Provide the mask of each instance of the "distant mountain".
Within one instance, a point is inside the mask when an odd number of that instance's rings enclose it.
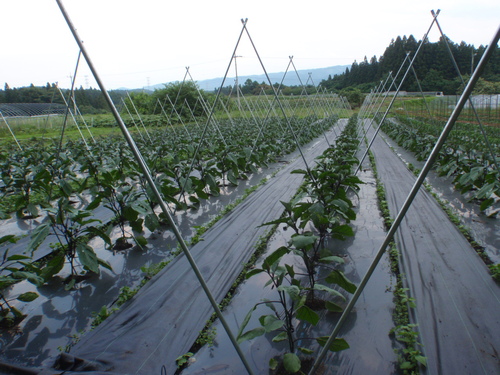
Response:
[[[297,70],[300,80],[294,70],[288,72],[283,83],[286,86],[301,86],[300,79],[304,85],[311,84],[309,77],[311,77],[313,84],[318,85],[323,79],[327,80],[329,76],[333,77],[334,75],[344,73],[347,67],[351,65],[339,65],[330,67],[302,70]],[[216,78],[198,81],[197,82],[200,88],[206,91],[212,91],[220,86],[224,78],[220,77],[221,78]],[[259,83],[266,82],[267,84],[267,77],[263,74],[258,75],[240,76],[238,78],[240,86],[248,79]],[[283,78],[284,72],[279,72],[275,73],[268,73],[272,83],[280,83]],[[235,76],[231,77],[227,77],[224,83],[224,86],[230,86],[235,84]],[[159,84],[147,87],[148,90],[160,89],[164,87],[164,84]]]

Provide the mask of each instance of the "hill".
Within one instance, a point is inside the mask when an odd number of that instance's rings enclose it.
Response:
[[[287,74],[283,84],[287,86],[300,86],[300,80],[302,80],[302,84],[306,85],[309,78],[309,73],[311,73],[311,78],[313,81],[314,85],[318,85],[321,81],[345,72],[346,68],[350,67],[350,65],[339,65],[322,68],[298,70],[299,79],[294,71],[289,71]],[[221,86],[223,79],[223,77],[198,81],[197,82],[200,88],[206,91],[212,91]],[[238,76],[239,85],[243,85],[246,80],[257,81],[258,83],[267,82],[267,77],[263,74],[258,75]],[[268,73],[272,83],[280,83],[283,78],[284,72],[278,72],[274,73]],[[224,86],[229,86],[233,85],[235,81],[235,76],[231,77],[227,77],[224,83]],[[164,88],[164,84],[158,84],[147,88],[151,90]]]

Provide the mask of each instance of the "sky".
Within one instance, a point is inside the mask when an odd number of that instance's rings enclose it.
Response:
[[[184,79],[187,66],[192,78],[197,81],[224,76],[229,68],[228,77],[239,75],[263,74],[257,55],[267,72],[284,72],[292,57],[297,70],[352,64],[353,60],[362,61],[365,57],[380,56],[396,36],[412,35],[419,41],[432,23],[431,10],[442,9],[438,19],[444,33],[455,43],[463,41],[476,46],[489,44],[500,23],[500,2],[496,0],[379,0],[355,0],[351,1],[319,0],[296,1],[272,0],[192,0],[188,1],[130,0],[61,0],[88,53],[106,89],[137,88]],[[78,46],[55,0],[0,0],[0,85],[7,83],[10,87],[39,86],[57,82],[60,87],[70,87],[79,54]],[[76,87],[98,87],[83,57],[76,75]],[[248,19],[246,26],[249,36],[244,32],[236,50],[236,59],[232,59],[242,28],[241,19]],[[431,42],[437,41],[440,35],[435,25],[429,35]]]

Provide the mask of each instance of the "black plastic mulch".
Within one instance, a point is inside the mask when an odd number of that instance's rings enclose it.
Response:
[[[414,320],[418,325],[424,353],[427,358],[427,368],[421,370],[428,374],[500,374],[500,287],[491,277],[487,267],[464,237],[448,218],[429,193],[423,187],[419,192],[404,219],[397,234],[397,242],[402,255],[402,268],[412,297],[416,299],[417,308],[413,310]],[[395,216],[411,189],[416,178],[404,165],[394,152],[378,136],[373,146],[379,177],[385,185],[386,195],[391,213]]]

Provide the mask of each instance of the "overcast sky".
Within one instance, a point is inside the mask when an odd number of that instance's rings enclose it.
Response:
[[[183,79],[188,65],[193,79],[200,80],[224,76],[242,28],[241,18],[248,18],[247,28],[268,73],[286,70],[291,54],[297,70],[350,64],[355,60],[360,61],[366,56],[380,56],[392,39],[400,35],[413,35],[420,40],[432,22],[431,9],[442,9],[438,19],[445,34],[456,43],[463,41],[476,46],[488,44],[499,26],[500,18],[500,0],[379,0],[307,0],[303,1],[279,0],[169,0],[62,0],[107,89],[136,88]],[[69,87],[78,56],[78,48],[55,0],[1,0],[0,5],[0,84],[8,83],[11,88],[57,82],[63,87]],[[263,73],[245,33],[236,54],[238,73],[242,75]],[[77,75],[77,86],[97,86],[83,60]],[[440,34],[435,26],[430,35],[430,41],[436,41]],[[229,76],[235,76],[233,63]]]

